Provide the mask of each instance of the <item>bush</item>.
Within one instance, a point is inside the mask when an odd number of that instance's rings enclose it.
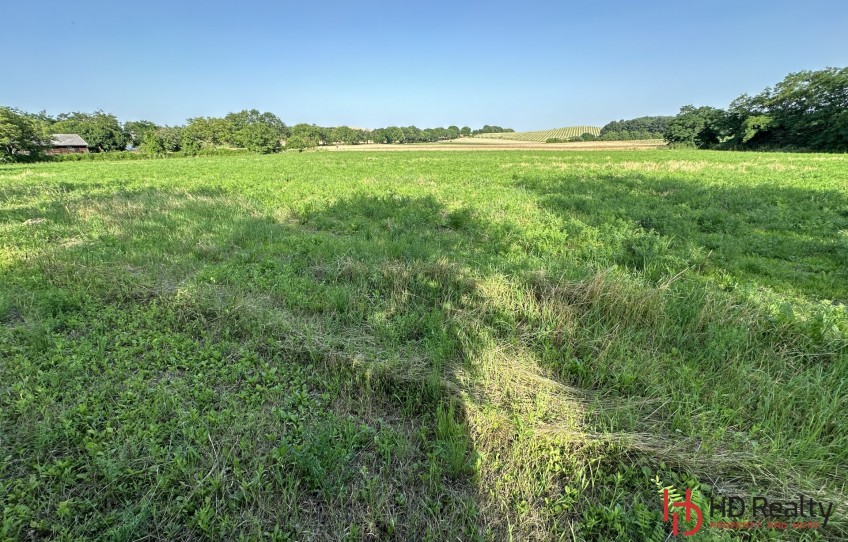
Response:
[[[237,131],[233,136],[234,143],[253,152],[264,154],[276,152],[280,151],[280,137],[279,132],[269,125],[262,123],[247,124],[244,128]]]
[[[158,154],[149,154],[144,152],[132,151],[116,151],[100,153],[86,153],[57,155],[47,156],[45,160],[58,162],[69,161],[113,161],[159,159],[196,157],[246,155],[253,154],[250,150],[238,148],[220,147],[218,148],[207,148],[194,151],[165,152]]]
[[[573,142],[594,141],[598,139],[595,135],[586,132],[579,136],[575,136],[567,138],[559,138],[555,137],[546,139],[544,143],[558,143]]]
[[[285,150],[296,150],[301,151],[305,149],[313,148],[317,146],[317,144],[313,139],[299,136],[300,135],[293,135],[286,140]]]

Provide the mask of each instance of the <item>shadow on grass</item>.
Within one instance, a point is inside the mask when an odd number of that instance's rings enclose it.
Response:
[[[462,365],[463,344],[452,315],[474,299],[474,281],[467,269],[450,257],[475,248],[465,229],[480,229],[467,215],[447,213],[434,199],[361,198],[298,216],[274,216],[215,193],[144,191],[15,211],[9,220],[13,239],[39,239],[38,253],[3,269],[4,292],[0,297],[2,371],[4,535],[20,539],[48,536],[174,539],[256,537],[279,539],[472,539],[482,536],[477,488],[473,480],[475,458],[453,369]],[[19,221],[26,213],[38,213],[39,223]]]
[[[690,310],[682,327],[671,321],[661,293],[619,276],[587,276],[586,280],[562,283],[522,259],[506,261],[508,230],[479,220],[470,209],[448,209],[433,198],[357,197],[300,213],[261,209],[218,193],[149,191],[76,201],[69,207],[47,206],[43,222],[11,231],[19,240],[38,232],[47,243],[36,257],[13,263],[2,272],[7,288],[0,298],[0,353],[8,362],[1,367],[3,487],[6,536],[23,538],[50,536],[172,539],[262,537],[273,539],[463,539],[548,538],[573,533],[584,539],[665,537],[653,476],[683,484],[675,469],[658,466],[671,453],[647,437],[638,443],[612,437],[634,417],[660,412],[652,429],[660,436],[680,428],[691,446],[697,430],[719,424],[691,425],[691,411],[667,405],[689,393],[694,407],[713,391],[707,378],[696,380],[702,388],[651,396],[665,368],[679,366],[681,355],[709,352],[709,361],[748,348],[746,335],[719,342]],[[550,194],[545,203],[568,215],[570,202]],[[659,364],[656,371],[640,371],[636,362]],[[604,399],[611,415],[592,410]],[[635,406],[613,400],[639,398]]]
[[[743,280],[809,299],[826,299],[848,302],[848,246],[848,196],[836,190],[816,190],[774,185],[712,185],[682,178],[629,173],[621,176],[601,175],[591,177],[565,176],[558,178],[517,177],[514,184],[536,193],[538,204],[560,216],[569,232],[575,249],[580,250],[588,229],[601,231],[601,241],[607,245],[607,250],[585,255],[590,259],[605,256],[609,264],[617,264],[641,271],[655,278],[679,272],[688,267],[704,272],[715,271],[733,280]]]

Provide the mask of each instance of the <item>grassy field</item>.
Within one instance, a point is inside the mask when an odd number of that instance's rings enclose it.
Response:
[[[589,133],[595,136],[600,135],[600,128],[593,126],[573,126],[562,128],[539,131],[493,133],[479,134],[473,137],[478,138],[488,138],[512,140],[524,141],[543,142],[549,139],[555,138],[565,140],[574,137],[578,137],[585,133]]]
[[[317,151],[322,152],[333,151],[367,152],[376,151],[380,152],[413,151],[466,151],[470,150],[481,151],[529,151],[533,150],[584,151],[654,150],[668,147],[662,139],[611,141],[588,141],[555,143],[471,137],[430,143],[398,144],[381,144],[333,145],[320,147]]]
[[[848,156],[676,151],[512,152],[319,153],[1,166],[0,180],[0,540],[667,540],[671,525],[662,521],[662,488],[689,489],[705,511],[711,495],[810,496],[836,504],[828,525],[823,529],[745,532],[704,529],[696,540],[766,539],[829,540],[847,537],[845,476],[848,452]]]

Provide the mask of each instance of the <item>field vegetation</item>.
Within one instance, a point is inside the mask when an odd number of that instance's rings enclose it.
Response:
[[[711,495],[759,493],[792,499],[799,493],[836,503],[827,528],[799,531],[703,531],[700,540],[821,540],[847,537],[845,472],[848,467],[848,160],[845,156],[668,150],[631,152],[368,152],[214,156],[148,161],[94,161],[0,165],[0,538],[11,540],[667,540],[671,526],[662,519],[662,488],[691,489],[704,509]]]
[[[551,139],[555,139],[561,141],[567,141],[573,138],[578,138],[584,134],[590,134],[597,137],[600,133],[600,128],[592,126],[573,126],[562,128],[538,131],[515,132],[495,133],[485,133],[474,136],[476,137],[501,139],[523,141],[544,142]]]

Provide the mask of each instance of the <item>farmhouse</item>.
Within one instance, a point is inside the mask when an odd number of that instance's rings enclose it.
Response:
[[[50,146],[46,153],[52,155],[63,154],[84,153],[88,153],[88,145],[86,141],[81,138],[78,134],[54,134],[51,139]]]

